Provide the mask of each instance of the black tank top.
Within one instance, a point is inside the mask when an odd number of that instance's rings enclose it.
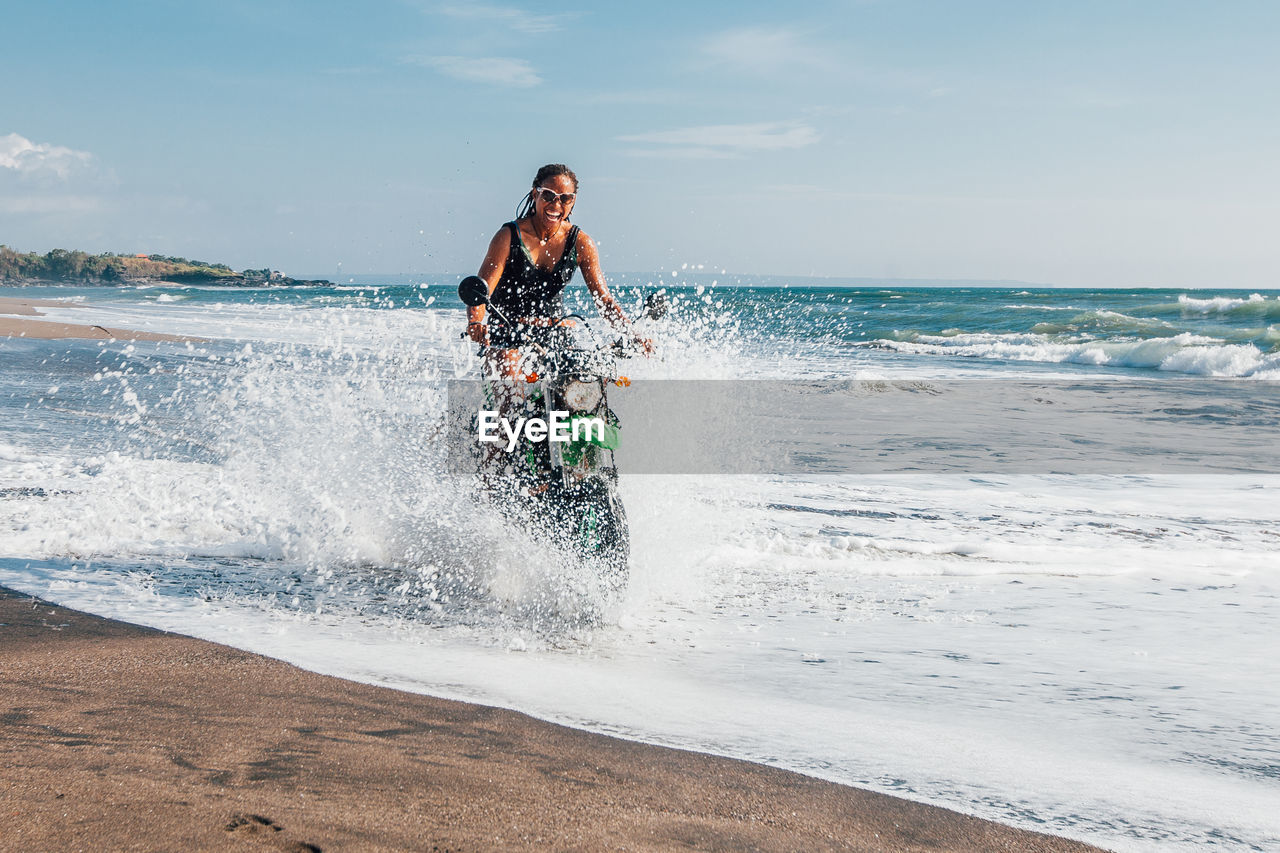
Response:
[[[551,271],[545,271],[533,263],[523,242],[517,222],[507,222],[506,227],[511,231],[511,247],[504,270],[491,297],[493,304],[507,317],[512,320],[523,317],[559,317],[563,311],[561,296],[563,289],[572,278],[578,266],[577,248],[576,243],[579,229],[575,224],[569,231],[561,257]]]

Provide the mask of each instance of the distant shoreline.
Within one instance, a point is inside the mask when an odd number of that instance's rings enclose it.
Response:
[[[78,303],[49,300],[35,300],[17,299],[0,296],[0,338],[21,338],[45,340],[74,339],[139,341],[204,342],[203,338],[146,331],[104,327],[100,325],[72,323],[33,319],[45,315],[40,309],[46,307],[78,307]]]
[[[20,252],[0,244],[0,286],[134,286],[142,284],[205,285],[236,287],[333,285],[327,280],[295,279],[269,268],[234,271],[228,265],[157,254],[118,254],[113,252],[92,254],[76,250],[54,249],[44,254]]]
[[[1280,288],[1243,285],[1202,285],[1198,286],[1145,284],[1123,285],[1063,285],[1012,280],[919,278],[888,278],[758,274],[708,272],[704,270],[675,270],[675,276],[669,270],[652,272],[621,271],[608,273],[606,277],[611,287],[657,289],[701,286],[728,289],[752,287],[774,288],[852,290],[884,289],[889,290],[958,290],[963,289],[986,290],[1078,292],[1113,291],[1153,291],[1190,292],[1207,291],[1276,293]],[[453,286],[471,272],[451,273],[424,273],[350,274],[331,284],[338,287]],[[569,287],[584,286],[580,278],[574,278]]]
[[[73,280],[41,278],[0,278],[0,288],[39,287],[125,287],[148,286],[214,286],[234,288],[335,286],[333,282],[326,280],[296,279],[285,277],[270,280],[246,278],[240,275],[210,277],[188,276],[174,276],[158,278],[147,277],[111,279],[77,279]]]
[[[968,288],[1057,290],[1062,289],[1109,289],[1105,288],[1066,288],[1056,285],[1013,280],[901,278],[852,277],[731,273],[719,273],[702,270],[678,270],[674,271],[617,271],[605,275],[610,285],[617,287],[681,287],[712,286],[729,288],[753,286],[766,287],[825,288]],[[332,282],[333,286],[407,286],[420,285],[443,286],[454,285],[471,272],[448,273],[426,272],[420,273],[354,274],[340,276],[342,281]],[[574,279],[569,286],[582,285],[581,279]]]

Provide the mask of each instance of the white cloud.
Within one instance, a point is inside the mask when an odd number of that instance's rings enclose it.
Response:
[[[707,39],[702,46],[702,54],[714,64],[727,66],[737,70],[763,74],[773,74],[789,68],[808,69],[832,69],[837,65],[824,48],[811,43],[797,30],[785,28],[745,27],[721,32]]]
[[[694,146],[671,146],[663,148],[637,148],[626,152],[629,156],[642,157],[650,157],[668,159],[742,159],[742,154],[735,151]]]
[[[478,4],[442,5],[437,8],[438,12],[449,17],[466,20],[483,20],[518,30],[525,33],[537,34],[555,31],[561,28],[561,21],[570,16],[564,14],[548,15],[537,15],[515,7]]]
[[[779,150],[800,148],[816,143],[821,137],[814,128],[805,124],[793,122],[768,122],[764,123],[699,126],[616,137],[619,141],[672,147],[643,153],[665,153],[670,156],[698,157],[735,156],[746,152]]]
[[[0,137],[0,168],[11,169],[20,174],[51,174],[63,179],[67,178],[75,167],[86,165],[92,160],[92,154],[46,143],[35,143],[15,133]]]
[[[528,62],[520,59],[499,57],[423,56],[408,58],[408,62],[435,69],[456,79],[493,85],[527,88],[539,85],[543,80]]]

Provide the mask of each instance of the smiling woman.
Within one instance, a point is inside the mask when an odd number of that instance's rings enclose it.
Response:
[[[562,311],[561,293],[579,267],[601,315],[631,338],[630,323],[611,294],[600,267],[597,247],[588,235],[569,221],[577,198],[578,177],[564,164],[548,164],[538,169],[530,189],[520,204],[516,219],[505,224],[492,239],[478,275],[487,282],[497,324],[486,323],[486,306],[479,305],[469,309],[468,335],[475,341],[488,347],[488,370],[503,376],[516,376],[523,347],[545,343],[559,324]],[[649,340],[634,338],[645,351],[652,350]]]

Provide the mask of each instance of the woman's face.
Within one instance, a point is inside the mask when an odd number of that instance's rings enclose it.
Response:
[[[563,174],[546,179],[533,189],[535,204],[535,215],[549,222],[555,223],[568,218],[576,200],[574,182],[569,176]],[[566,204],[565,196],[571,196]],[[547,189],[551,192],[542,192]]]

